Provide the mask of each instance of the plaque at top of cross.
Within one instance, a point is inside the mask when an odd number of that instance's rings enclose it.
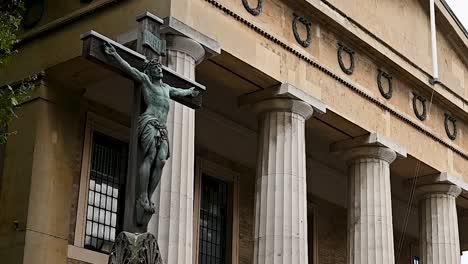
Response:
[[[124,230],[132,232],[145,232],[149,221],[156,210],[150,198],[160,181],[165,162],[170,156],[169,145],[166,124],[171,98],[191,108],[197,108],[201,106],[201,95],[205,90],[204,86],[182,76],[161,64],[160,59],[166,52],[165,41],[160,32],[160,27],[164,21],[148,13],[138,17],[137,51],[132,50],[96,32],[92,31],[82,35],[83,45],[83,52],[82,56],[126,77],[134,80],[134,98],[130,147],[128,187],[126,191],[126,206],[124,220]]]

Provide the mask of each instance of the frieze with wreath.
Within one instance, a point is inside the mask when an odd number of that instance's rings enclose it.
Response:
[[[354,50],[346,46],[341,43],[338,43],[338,48],[337,55],[339,64],[342,71],[349,75],[351,75],[352,74],[354,70],[355,64],[354,56],[355,52]],[[343,53],[347,53],[349,56],[350,60],[350,64],[347,68],[344,64],[343,55]]]
[[[306,18],[302,16],[300,16],[294,13],[294,18],[292,24],[293,33],[296,40],[302,47],[306,48],[310,46],[312,38],[312,23]],[[306,28],[306,38],[304,41],[301,37],[298,31],[298,23],[302,23]]]
[[[426,120],[427,116],[426,98],[418,94],[414,93],[413,94],[412,104],[414,112],[417,118],[422,121]],[[422,114],[419,110],[417,106],[417,104],[418,100],[421,104],[423,109],[422,110]]]
[[[393,94],[393,79],[392,75],[388,73],[381,69],[378,70],[377,81],[378,87],[381,94],[387,100],[391,98]],[[384,86],[384,79],[388,84],[388,91],[385,91]]]
[[[264,0],[257,0],[257,6],[254,8],[250,7],[248,0],[242,0],[243,5],[246,10],[251,14],[255,16],[257,16],[261,14],[263,7]]]
[[[447,135],[451,140],[455,140],[457,136],[457,131],[456,118],[452,115],[448,113],[445,113],[445,119],[444,123],[445,129]],[[453,131],[450,131],[450,128],[449,123],[452,123]]]

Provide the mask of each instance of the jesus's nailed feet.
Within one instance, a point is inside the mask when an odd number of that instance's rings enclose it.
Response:
[[[153,203],[150,204],[148,197],[146,195],[142,194],[136,201],[136,212],[137,224],[141,226],[145,224],[146,220],[147,219],[151,217],[155,212],[155,208]]]

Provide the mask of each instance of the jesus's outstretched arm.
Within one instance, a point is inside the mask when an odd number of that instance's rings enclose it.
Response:
[[[138,70],[131,66],[123,59],[120,56],[116,51],[114,47],[109,42],[105,42],[103,46],[104,50],[105,53],[109,56],[113,57],[117,62],[120,68],[126,73],[135,81],[142,82],[144,79],[144,74],[142,73]]]
[[[171,98],[176,97],[184,97],[189,96],[194,97],[198,96],[199,92],[200,91],[195,90],[195,87],[191,87],[190,89],[185,89],[170,87],[170,96]]]

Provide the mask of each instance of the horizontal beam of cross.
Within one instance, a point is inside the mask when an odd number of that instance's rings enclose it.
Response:
[[[83,40],[83,48],[82,55],[83,57],[99,64],[119,74],[131,78],[122,71],[120,69],[115,61],[111,59],[104,53],[103,48],[104,43],[108,42],[113,45],[119,55],[133,67],[141,71],[143,70],[145,64],[146,58],[145,56],[118,43],[94,31],[90,31],[81,35],[81,39]],[[200,108],[202,104],[202,96],[206,87],[181,75],[170,69],[165,66],[162,66],[164,75],[163,82],[174,87],[186,89],[193,87],[200,92],[199,96],[192,98],[188,97],[174,98],[174,100],[191,108]]]

